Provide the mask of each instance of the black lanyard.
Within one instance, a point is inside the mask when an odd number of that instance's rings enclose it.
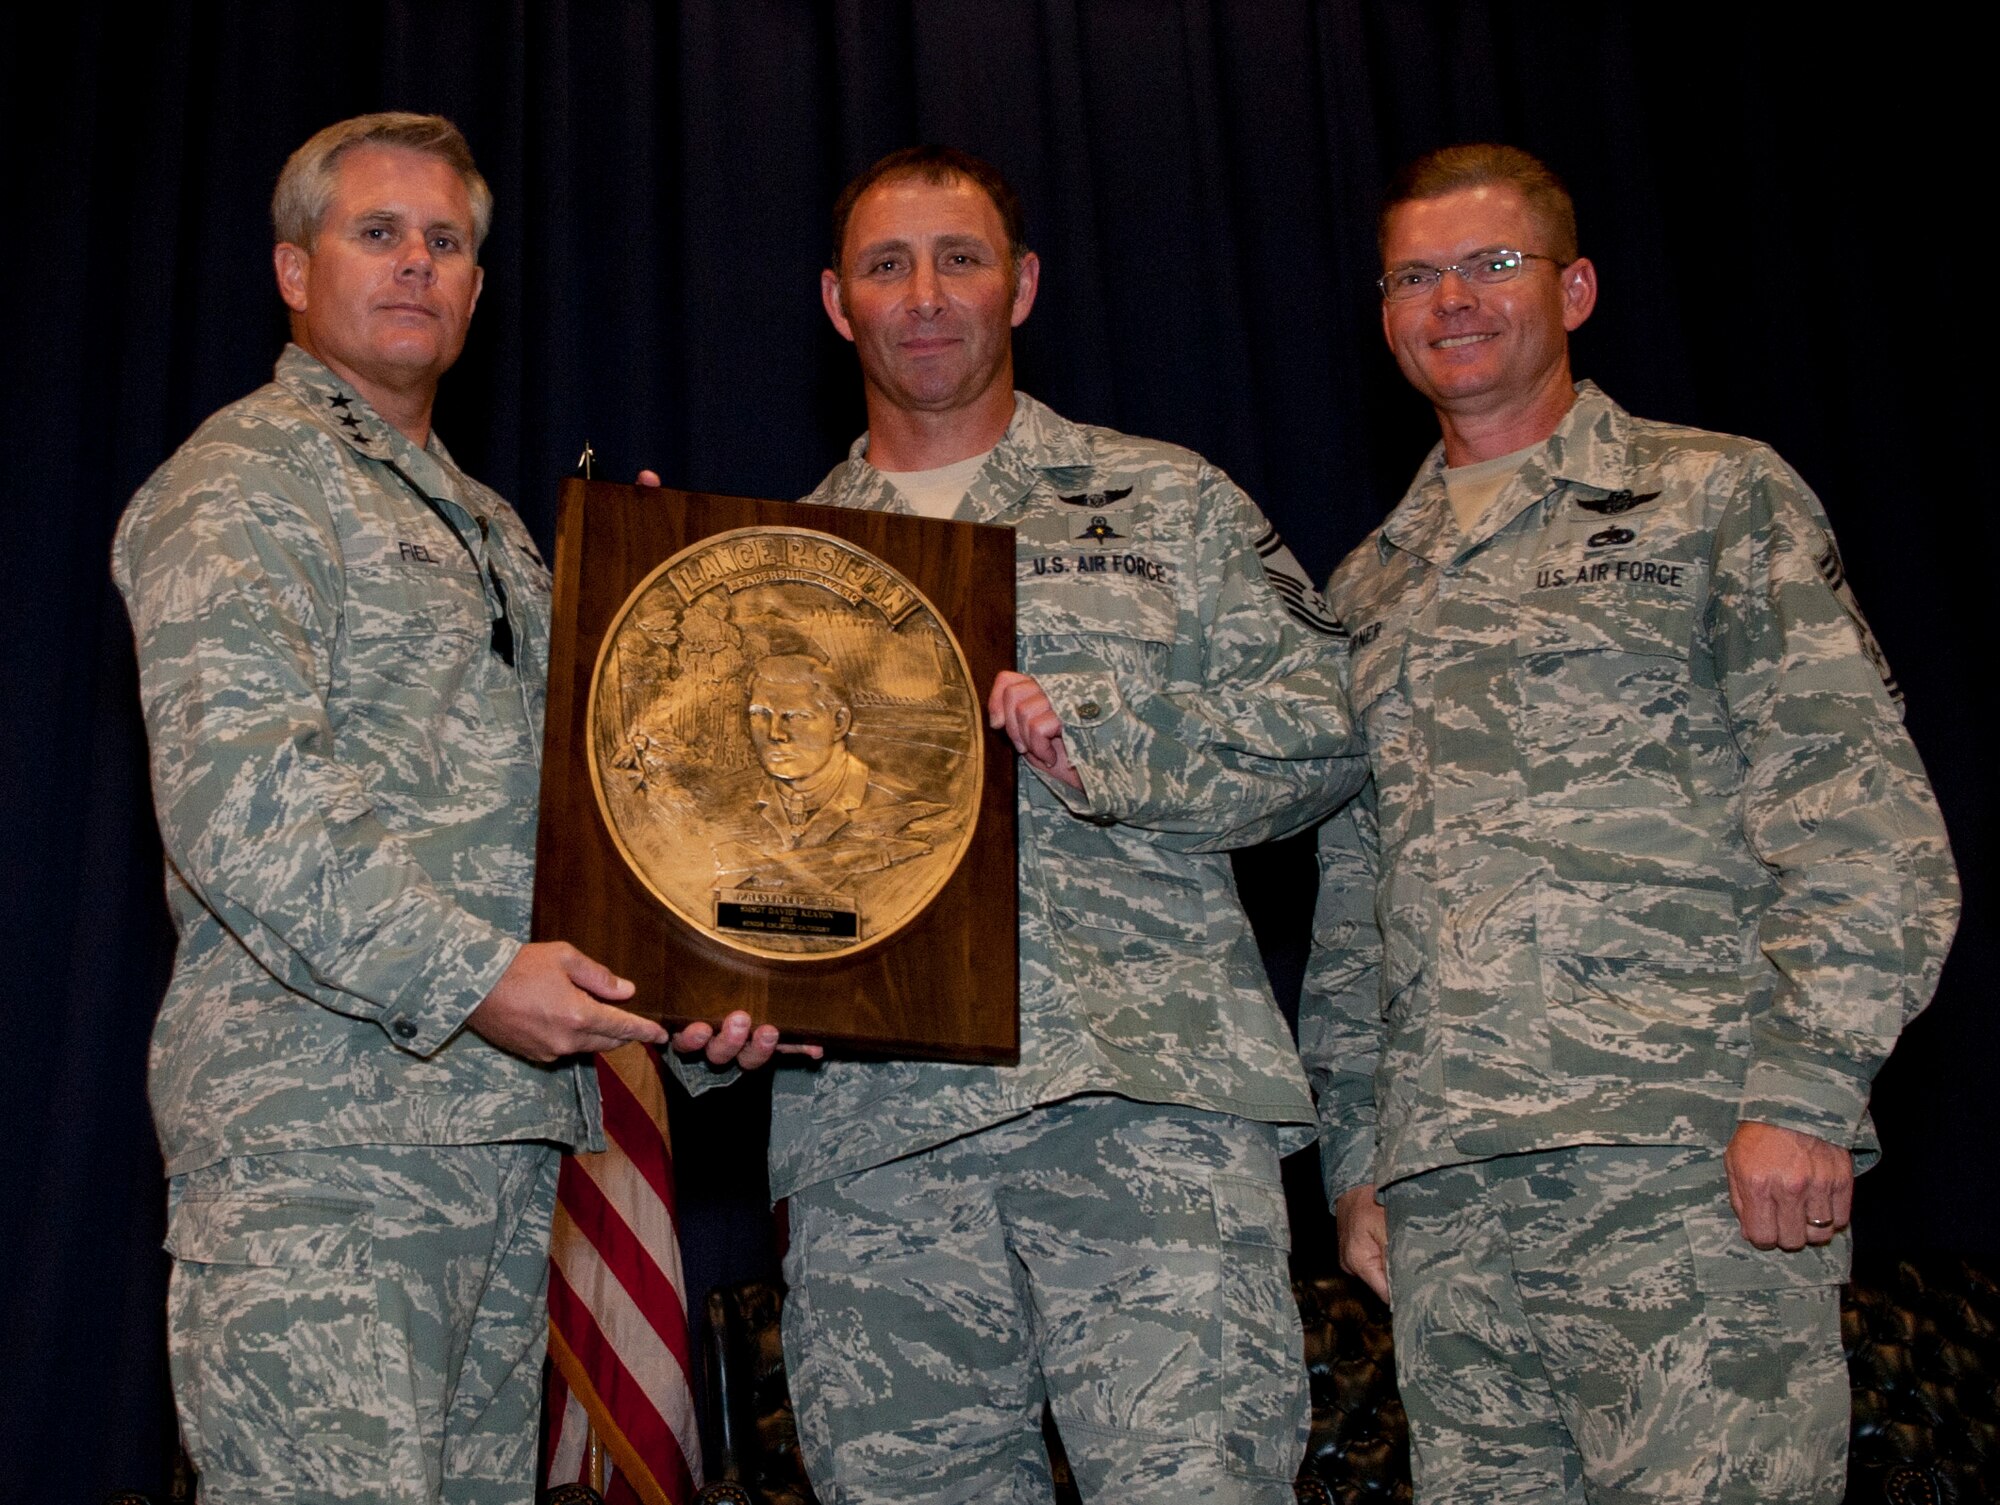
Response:
[[[492,622],[490,645],[493,652],[510,668],[515,664],[515,637],[508,615],[508,601],[505,586],[489,559],[484,566],[484,575],[491,585],[499,608]],[[383,461],[434,514],[467,553],[476,573],[481,570],[481,559],[452,520],[440,499],[430,495],[393,461]],[[489,541],[489,524],[486,516],[474,514],[484,547]]]

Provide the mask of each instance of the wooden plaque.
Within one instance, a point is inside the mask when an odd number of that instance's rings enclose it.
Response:
[[[638,985],[631,1008],[675,1027],[741,1009],[796,1041],[822,1043],[840,1053],[1011,1063],[1018,1058],[1014,753],[1004,737],[985,728],[984,695],[1014,654],[1014,539],[1009,528],[570,479],[560,498],[533,936],[568,940]]]

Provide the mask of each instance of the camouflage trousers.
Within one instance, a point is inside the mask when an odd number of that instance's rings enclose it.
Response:
[[[1212,1113],[1095,1096],[1070,1100],[924,1152],[795,1193],[782,1334],[808,1472],[826,1505],[902,1502],[1046,1505],[1052,1488],[1039,1419],[1048,1400],[1084,1500],[1133,1505],[1281,1505],[1303,1454],[1308,1402],[1300,1321],[1287,1274],[1289,1233],[1272,1126]]]
[[[546,1337],[547,1252],[559,1152],[541,1143],[460,1146],[370,1146],[233,1158],[178,1177],[170,1184],[168,1335],[176,1406],[205,1504],[531,1505]]]
[[[1837,1504],[1843,1493],[1850,1392],[1840,1341],[1837,1284],[1846,1277],[1848,1239],[1794,1254],[1758,1250],[1744,1241],[1729,1205],[1720,1154],[1682,1147],[1602,1146],[1519,1155],[1427,1172],[1385,1189],[1397,1372],[1410,1425],[1417,1501],[1470,1505],[1506,1502]]]

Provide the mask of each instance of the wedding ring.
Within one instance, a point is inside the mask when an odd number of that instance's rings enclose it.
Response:
[[[1821,1219],[1808,1217],[1806,1220],[1808,1226],[1815,1228],[1830,1228],[1833,1224],[1833,1219]]]

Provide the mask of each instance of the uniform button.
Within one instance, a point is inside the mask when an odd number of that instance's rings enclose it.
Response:
[[[1093,700],[1081,703],[1077,709],[1080,716],[1087,719],[1097,717],[1100,713],[1101,708],[1098,702]]]
[[[415,1037],[418,1033],[418,1026],[408,1019],[397,1019],[392,1027],[396,1035],[407,1040]]]

